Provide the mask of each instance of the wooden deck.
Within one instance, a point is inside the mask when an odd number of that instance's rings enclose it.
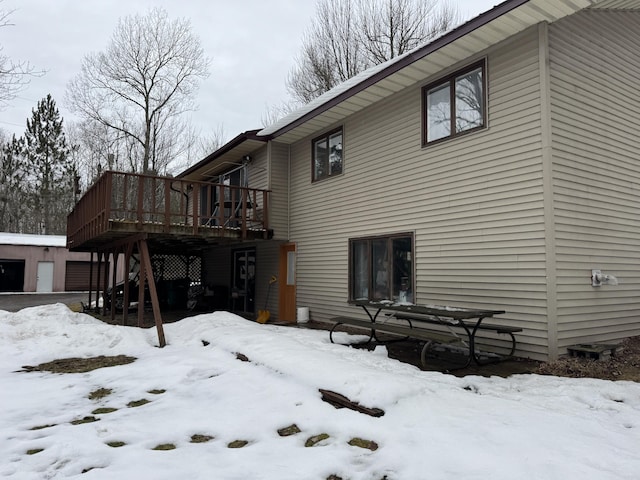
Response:
[[[144,236],[151,247],[157,252],[183,247],[196,249],[207,246],[251,239],[267,239],[272,237],[268,221],[268,209],[269,191],[251,188],[182,180],[173,178],[107,171],[100,178],[82,197],[68,217],[67,226],[67,247],[73,251],[96,251],[108,249],[137,236]]]

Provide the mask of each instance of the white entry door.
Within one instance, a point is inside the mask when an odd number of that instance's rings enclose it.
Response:
[[[36,292],[53,292],[53,284],[54,262],[38,262]]]

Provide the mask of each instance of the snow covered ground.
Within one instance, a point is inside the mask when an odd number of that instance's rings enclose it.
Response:
[[[640,475],[640,383],[523,375],[509,378],[456,377],[417,369],[388,358],[383,347],[371,352],[330,344],[327,332],[256,324],[227,313],[204,314],[164,326],[169,346],[159,350],[155,331],[108,325],[58,304],[25,309],[16,313],[0,312],[0,477],[19,479],[79,478],[86,479],[325,479],[332,474],[345,479],[511,479],[638,479]],[[59,358],[122,354],[138,357],[130,364],[79,373],[16,372],[24,365],[36,365]],[[337,409],[322,401],[318,388],[336,391],[365,406],[384,409],[385,415],[377,419],[348,409]],[[374,451],[348,444],[353,437],[375,441],[379,448]],[[308,438],[325,432],[330,437],[311,447],[304,447]],[[293,436],[280,436],[277,430],[295,424],[301,431]],[[112,389],[112,393],[96,401],[88,395],[100,388]],[[206,443],[191,443],[194,433],[214,437]],[[100,421],[75,425],[70,422],[93,415]],[[175,444],[173,451],[152,450],[159,444]],[[228,448],[235,439],[249,442],[244,448]],[[139,407],[126,407],[129,402],[144,399],[151,401]],[[118,409],[112,413],[92,414],[99,407]],[[244,353],[250,361],[240,361],[235,354]],[[107,443],[124,442],[118,449]]]

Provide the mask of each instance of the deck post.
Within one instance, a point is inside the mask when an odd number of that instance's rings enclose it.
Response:
[[[200,221],[198,213],[198,209],[200,208],[200,188],[196,185],[192,191],[192,198],[193,196],[192,205],[192,213],[193,231],[194,235],[197,235]]]
[[[144,211],[144,187],[145,183],[144,181],[144,177],[140,176],[137,176],[138,187],[137,210],[137,217],[138,229],[141,230],[143,229],[144,219],[145,218]]]
[[[107,231],[108,229],[109,221],[111,217],[111,197],[113,182],[113,172],[110,171],[106,173],[105,181],[106,179],[105,186],[106,193],[103,197],[104,205],[104,217],[102,220],[102,231]]]
[[[165,212],[164,219],[164,231],[169,233],[171,222],[171,184],[169,179],[164,179],[164,208]]]
[[[248,194],[247,190],[243,188],[241,191],[241,236],[244,241],[247,237],[247,221],[248,223],[247,214],[247,208]]]
[[[123,309],[123,317],[122,321],[123,325],[127,325],[128,317],[128,310],[130,295],[129,286],[130,288],[129,282],[130,260],[132,255],[134,243],[132,242],[127,244],[125,249],[124,268],[125,275],[124,282]]]
[[[139,246],[140,244],[140,239],[137,242],[138,247],[138,251],[140,255],[140,260],[138,278],[138,287],[139,291],[138,296],[138,307],[137,324],[140,328],[144,326],[144,304],[145,300],[144,289],[144,285],[146,278],[146,264],[142,260],[142,254]]]
[[[149,291],[151,299],[155,323],[158,334],[159,344],[160,348],[163,348],[166,344],[163,327],[156,287],[154,279],[150,256],[147,244],[145,238],[138,241],[138,247],[141,258],[141,272],[143,266],[144,268],[145,276],[140,278],[140,284],[142,289],[144,289],[144,284],[143,280],[146,280],[149,286]],[[141,307],[140,302],[138,307],[140,312]],[[142,310],[144,309],[144,305],[142,305]]]
[[[90,254],[89,276],[89,282],[88,303],[88,308],[91,309],[92,298],[93,278],[94,278],[93,274],[94,254],[93,249]],[[97,301],[96,304],[97,306]]]
[[[106,297],[108,286],[109,271],[108,266],[108,251],[103,251],[104,261],[103,285],[103,297],[102,316],[106,316],[107,312],[106,311]]]
[[[110,313],[111,317],[111,321],[114,322],[116,314],[115,309],[116,288],[117,274],[117,267],[118,249],[113,249],[112,252],[113,260],[112,271],[111,294],[111,311]]]
[[[96,251],[97,259],[97,264],[96,287],[96,304],[93,312],[100,313],[100,304],[99,306],[101,288],[100,290],[101,280],[101,267],[102,269],[101,260],[101,255],[100,251]]]

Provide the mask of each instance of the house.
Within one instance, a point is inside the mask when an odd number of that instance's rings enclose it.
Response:
[[[0,233],[0,292],[45,292],[84,291],[89,289],[90,273],[97,274],[91,271],[91,254],[79,252],[69,252],[66,247],[66,237],[54,235],[41,235],[6,233]]]
[[[516,355],[543,360],[555,359],[576,343],[611,342],[640,333],[640,109],[640,0],[508,0],[426,45],[356,76],[265,129],[244,132],[173,180],[193,187],[182,194],[194,213],[189,221],[201,242],[189,241],[199,249],[205,283],[230,285],[235,310],[248,312],[266,306],[277,319],[295,321],[297,308],[306,307],[316,321],[358,312],[349,302],[358,299],[405,299],[413,302],[506,310],[502,323],[523,328]],[[224,241],[202,239],[201,222],[210,217],[223,227]],[[268,279],[278,276],[277,293],[268,298]],[[237,227],[225,230],[222,222]]]

